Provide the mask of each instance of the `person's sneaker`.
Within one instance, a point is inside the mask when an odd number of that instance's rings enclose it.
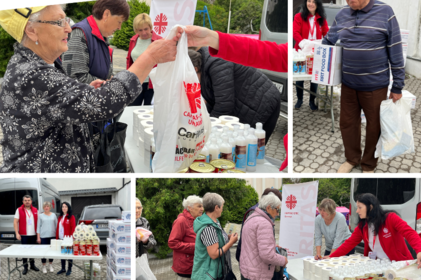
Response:
[[[302,106],[303,100],[298,99],[296,104],[295,105],[295,109],[298,109]]]
[[[350,173],[351,171],[354,167],[354,166],[349,163],[347,161],[341,165],[338,170],[337,173]]]
[[[47,272],[47,270],[46,265],[43,265],[42,271],[45,275]]]
[[[53,265],[51,263],[50,265],[50,269],[49,269],[52,274],[54,271]]]
[[[57,272],[57,275],[59,275],[66,272],[66,270],[65,269],[61,269],[61,270]]]
[[[312,111],[318,110],[318,106],[317,106],[312,102],[310,102],[309,105]]]

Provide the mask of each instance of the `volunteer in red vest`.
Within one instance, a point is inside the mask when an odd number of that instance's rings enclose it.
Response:
[[[38,210],[32,206],[32,197],[29,195],[25,195],[23,198],[23,205],[17,209],[14,218],[14,227],[16,235],[17,240],[20,240],[22,244],[37,244],[37,239],[36,232],[38,217]],[[24,269],[22,273],[25,276],[28,272],[28,258],[23,258]],[[36,271],[40,271],[35,265],[34,258],[29,259],[30,265],[30,269]]]
[[[152,31],[152,23],[151,19],[148,14],[143,13],[136,16],[133,21],[133,29],[136,34],[130,39],[129,47],[127,56],[126,60],[127,68],[125,69],[129,69],[133,63],[148,47],[154,41],[163,38],[158,35]],[[151,105],[152,98],[154,93],[152,83],[149,76],[142,82],[142,93],[128,106],[134,106],[147,105]]]
[[[60,240],[64,239],[65,236],[73,236],[76,227],[76,223],[75,218],[72,214],[72,209],[69,203],[67,202],[63,202],[61,206],[60,217],[59,215],[56,233],[56,239],[60,239]],[[57,274],[61,274],[66,272],[67,277],[71,274],[72,264],[72,260],[68,260],[69,263],[67,273],[65,268],[65,264],[66,260],[62,259],[61,262],[62,268]]]
[[[405,242],[405,238],[417,254],[418,269],[421,267],[421,240],[416,231],[413,229],[393,211],[387,211],[383,210],[379,202],[375,196],[369,193],[359,195],[357,199],[357,208],[356,212],[359,216],[359,222],[353,233],[334,253],[330,254],[330,257],[338,257],[346,255],[349,251],[356,247],[363,239],[364,243],[364,255],[374,259],[381,259],[386,258],[392,261],[397,261],[412,260],[413,258]]]
[[[323,39],[322,38],[327,34],[329,30],[328,24],[326,20],[326,15],[321,0],[303,0],[301,7],[301,11],[294,16],[293,29],[293,37],[296,43],[295,48],[297,51],[304,48],[305,45],[310,41]],[[299,109],[303,102],[303,93],[304,81],[297,81],[296,84],[297,98],[297,102],[295,105],[295,109]],[[310,94],[309,106],[313,111],[318,109],[314,102],[315,96]],[[315,83],[311,83],[310,88],[310,92],[317,92],[318,85]]]
[[[177,280],[190,279],[192,274],[194,254],[195,248],[196,234],[193,229],[193,224],[195,219],[203,214],[204,211],[202,198],[196,195],[192,195],[184,199],[182,204],[184,208],[183,212],[179,214],[173,224],[168,243],[169,248],[173,250],[173,264],[172,269],[177,275]]]

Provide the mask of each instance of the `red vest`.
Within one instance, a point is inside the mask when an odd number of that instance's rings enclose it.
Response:
[[[22,235],[27,235],[27,220],[26,222],[27,217],[27,213],[24,205],[22,205],[22,206],[18,208],[19,214],[19,234]],[[31,211],[33,215],[34,223],[34,227],[35,233],[37,229],[38,213],[37,209],[31,205]]]

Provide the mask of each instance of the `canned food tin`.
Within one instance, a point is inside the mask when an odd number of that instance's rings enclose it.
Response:
[[[387,280],[387,278],[385,277],[374,277],[371,279],[378,280]],[[405,280],[403,279],[407,280],[408,279],[402,278],[394,278],[395,280],[400,279],[401,280]]]
[[[354,278],[357,280],[367,280],[370,278],[366,276],[358,276]]]
[[[190,173],[188,172],[189,170],[188,166],[187,168],[181,170],[176,173]]]
[[[247,173],[245,172],[240,170],[234,169],[230,169],[228,170],[224,170],[220,173]]]
[[[215,167],[210,164],[203,162],[195,162],[191,165],[190,166],[190,172],[188,173],[214,173],[215,171]]]
[[[196,162],[206,162],[206,156],[205,156],[201,154],[193,161]]]
[[[222,173],[222,171],[227,170],[231,170],[235,169],[235,164],[233,161],[224,159],[215,159],[210,162],[211,165],[215,167],[215,173]]]

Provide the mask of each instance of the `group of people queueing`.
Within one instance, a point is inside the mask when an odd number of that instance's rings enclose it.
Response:
[[[32,197],[26,194],[23,198],[23,204],[16,211],[14,218],[14,228],[17,240],[20,240],[22,244],[51,244],[51,239],[64,239],[64,236],[71,236],[75,230],[76,224],[75,218],[72,214],[72,208],[68,202],[63,202],[60,207],[60,213],[58,219],[55,213],[51,212],[53,209],[50,202],[43,202],[43,212],[39,213],[37,208],[32,205]],[[72,271],[72,260],[68,260],[68,267],[67,272],[65,266],[66,260],[61,260],[62,269],[56,273],[61,274],[66,273],[66,277],[70,275]],[[28,258],[23,258],[24,269],[22,273],[25,276],[28,272]],[[30,269],[36,271],[40,271],[35,265],[34,259],[29,259]],[[49,270],[52,274],[54,272],[53,265],[53,259],[49,259]],[[46,259],[42,259],[43,268],[42,269],[43,273],[47,273]]]

